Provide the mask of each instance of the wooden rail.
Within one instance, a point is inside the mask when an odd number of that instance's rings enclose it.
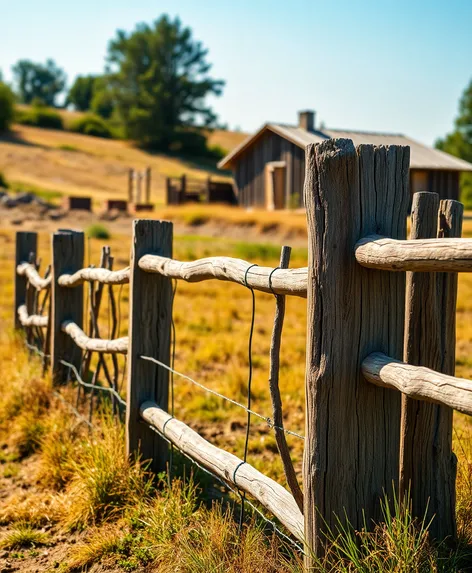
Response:
[[[49,287],[51,283],[52,277],[50,276],[46,278],[41,277],[33,264],[25,262],[21,262],[17,267],[17,274],[21,276],[25,276],[29,282],[36,290],[40,291],[44,289]]]
[[[387,356],[381,353],[372,353],[362,362],[362,371],[366,380],[380,387],[393,388],[398,390],[412,398],[439,404],[443,404],[461,412],[472,416],[472,382],[468,380],[443,374],[425,367],[413,366]]]
[[[303,541],[303,517],[292,495],[283,487],[234,455],[211,444],[188,426],[160,408],[153,402],[148,401],[142,404],[140,412],[143,419],[183,452],[224,481],[251,495],[265,507],[298,539]]]
[[[93,352],[115,354],[127,354],[128,350],[128,337],[123,337],[115,339],[90,338],[77,324],[71,321],[66,321],[62,323],[62,331],[70,336],[79,348]]]
[[[150,273],[156,273],[169,278],[180,279],[189,282],[198,282],[211,279],[233,282],[244,285],[247,277],[247,286],[263,292],[297,296],[306,298],[307,292],[308,271],[306,267],[294,269],[278,269],[274,271],[273,267],[254,266],[250,263],[240,259],[228,257],[212,257],[200,259],[192,262],[183,262],[156,255],[145,255],[139,259],[139,268]],[[269,284],[269,277],[272,273],[271,279],[272,289]]]
[[[40,327],[47,327],[49,321],[48,316],[36,315],[38,314],[29,315],[26,305],[21,305],[18,309],[18,315],[21,325],[25,327],[35,326]]]
[[[368,268],[395,271],[436,272],[472,272],[472,239],[454,238],[440,238],[409,240],[398,240],[376,235],[370,235],[357,242],[355,249],[356,260],[363,266]]]
[[[83,268],[72,274],[62,274],[58,279],[58,285],[65,287],[75,287],[87,282],[97,282],[109,285],[120,285],[129,283],[130,271],[129,267],[121,270],[113,271],[103,268]]]

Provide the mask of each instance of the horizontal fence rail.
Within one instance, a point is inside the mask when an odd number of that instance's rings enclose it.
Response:
[[[363,266],[369,268],[393,271],[438,272],[472,272],[472,239],[454,238],[441,238],[406,240],[397,240],[376,235],[370,235],[357,242],[355,249],[356,261]]]
[[[466,379],[446,375],[425,367],[414,366],[389,357],[381,353],[372,353],[362,362],[362,371],[366,379],[377,386],[397,389],[407,396],[420,400],[446,405],[456,410],[472,416],[472,382]]]
[[[49,287],[51,283],[52,277],[50,276],[44,278],[40,276],[35,266],[30,263],[24,262],[17,265],[17,273],[19,276],[23,276],[27,278],[30,284],[38,291],[40,291]]]
[[[69,335],[79,348],[92,352],[115,354],[127,354],[128,350],[128,337],[124,337],[113,339],[91,338],[75,323],[71,321],[66,321],[62,323],[62,331]]]
[[[129,283],[130,271],[129,267],[121,270],[113,271],[103,268],[84,268],[72,274],[63,274],[58,279],[58,285],[65,287],[75,287],[87,282],[96,282],[109,285],[121,285]]]
[[[217,447],[208,442],[188,426],[160,408],[154,402],[146,402],[141,405],[140,411],[142,418],[184,453],[194,459],[204,467],[225,481],[250,494],[272,513],[297,539],[303,541],[303,517],[292,495],[282,486],[273,480],[265,476],[249,464],[244,462],[236,456]]]
[[[18,315],[21,325],[25,327],[35,326],[40,327],[47,327],[49,322],[48,316],[36,314],[29,315],[26,305],[21,305],[18,309]]]
[[[244,285],[256,290],[268,293],[297,296],[306,298],[307,292],[308,271],[306,267],[295,269],[286,269],[258,266],[237,258],[225,257],[209,257],[190,262],[183,262],[156,255],[145,255],[139,259],[139,268],[147,272],[159,274],[167,278],[180,279],[189,282],[198,282],[213,279],[232,282]]]

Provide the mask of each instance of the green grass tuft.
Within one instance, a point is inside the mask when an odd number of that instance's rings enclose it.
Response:
[[[91,238],[99,239],[103,240],[107,240],[111,238],[111,234],[107,227],[101,224],[97,223],[89,226],[86,230],[86,234]]]
[[[18,549],[28,547],[36,547],[42,545],[47,545],[49,542],[49,537],[46,533],[33,529],[29,524],[19,524],[1,539],[0,544],[2,548],[11,550],[14,549]]]

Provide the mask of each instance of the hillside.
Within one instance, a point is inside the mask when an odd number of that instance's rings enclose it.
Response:
[[[165,177],[172,176],[179,176],[185,173],[189,176],[204,179],[210,174],[218,178],[227,178],[229,174],[216,170],[216,161],[206,161],[202,162],[156,153],[149,153],[135,147],[128,141],[109,140],[62,131],[49,130],[23,126],[15,126],[14,131],[7,137],[0,138],[0,169],[8,179],[16,184],[68,195],[92,195],[97,203],[109,198],[125,198],[127,191],[128,168],[143,169],[149,165],[152,169],[152,201],[158,203],[164,203]],[[215,131],[209,138],[209,145],[218,145],[225,149],[231,148],[244,138],[245,134],[221,131]],[[62,111],[66,123],[78,115],[74,112]]]

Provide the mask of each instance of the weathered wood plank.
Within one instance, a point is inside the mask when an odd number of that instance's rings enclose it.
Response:
[[[409,148],[397,146],[383,147],[361,146],[356,150],[351,140],[333,140],[307,146],[306,159],[305,199],[308,223],[309,246],[306,392],[306,423],[304,465],[304,498],[305,536],[309,550],[305,562],[307,569],[315,566],[309,552],[323,553],[323,532],[329,527],[335,530],[339,519],[348,519],[356,529],[381,517],[380,500],[398,478],[400,394],[369,386],[361,375],[360,364],[365,356],[378,349],[398,358],[402,356],[405,275],[384,273],[362,268],[356,261],[354,250],[358,238],[376,232],[400,239],[405,239],[409,190],[408,186]]]
[[[48,327],[48,316],[44,316],[36,314],[29,315],[26,305],[21,305],[18,309],[18,315],[20,322],[23,327],[37,326],[38,327]]]
[[[411,365],[389,357],[382,353],[373,353],[364,359],[362,366],[363,374],[368,381],[378,386],[395,389],[413,399],[434,404],[442,404],[465,414],[472,416],[472,381],[447,375],[425,367]]]
[[[96,281],[103,284],[112,285],[129,284],[130,270],[128,266],[127,268],[115,271],[111,271],[104,268],[84,268],[71,275],[67,273],[58,278],[59,285],[65,287],[74,287],[84,283]]]
[[[435,238],[412,241],[408,240],[397,240],[378,235],[369,235],[359,241],[356,245],[356,258],[359,264],[368,268],[395,271],[432,272],[472,272],[472,239],[458,238]]]
[[[89,338],[79,326],[72,321],[65,321],[62,325],[62,331],[70,336],[70,337],[81,349],[93,352],[116,354],[127,354],[129,341],[128,337],[123,337],[115,339]]]
[[[253,265],[243,260],[229,257],[212,257],[200,259],[192,262],[183,262],[151,254],[142,257],[139,261],[139,268],[149,273],[156,273],[165,277],[179,279],[189,282],[198,282],[211,279],[234,282],[245,285],[246,270]],[[308,268],[288,269],[279,269],[272,276],[272,290],[269,285],[269,276],[274,269],[271,267],[253,266],[247,274],[247,285],[253,289],[265,292],[306,297]]]
[[[142,355],[153,357],[166,364],[170,364],[170,352],[172,305],[173,300],[171,280],[167,277],[151,274],[141,269],[138,263],[145,254],[156,253],[163,257],[172,257],[173,226],[169,221],[135,220],[133,228],[133,240],[131,252],[130,301],[127,396],[126,431],[127,451],[129,455],[141,455],[143,460],[151,460],[151,468],[156,472],[166,471],[169,445],[141,422],[140,407],[143,402],[152,400],[166,411],[168,407],[169,372],[153,363],[140,359]]]
[[[140,411],[142,418],[161,433],[180,450],[230,485],[235,486],[251,495],[273,514],[297,539],[303,541],[303,516],[298,508],[292,495],[283,487],[234,455],[219,448],[208,442],[188,426],[160,408],[156,403],[148,401],[141,405]]]
[[[82,328],[83,324],[83,289],[82,285],[71,288],[66,288],[59,285],[58,280],[62,274],[72,274],[84,266],[84,233],[71,230],[61,230],[52,236],[52,270],[51,315],[51,365],[54,384],[66,383],[69,369],[62,364],[60,360],[65,360],[79,369],[82,356],[82,351],[66,333],[62,331],[62,323],[68,320],[73,322]]]
[[[15,262],[14,273],[15,297],[14,316],[13,318],[16,330],[22,327],[18,313],[18,308],[22,305],[26,303],[26,293],[27,279],[25,275],[20,275],[17,271],[18,265],[26,261],[29,261],[30,254],[33,253],[36,257],[37,247],[37,233],[33,232],[17,232],[16,237]]]

